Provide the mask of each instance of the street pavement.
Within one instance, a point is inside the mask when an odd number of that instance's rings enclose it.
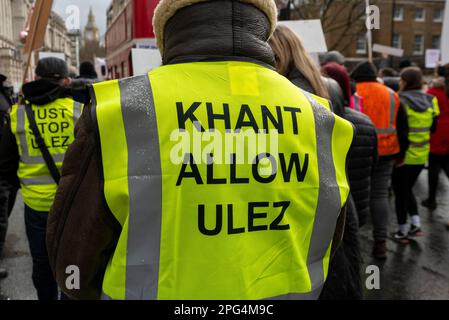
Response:
[[[0,281],[0,292],[11,299],[18,300],[36,300],[37,296],[34,289],[31,277],[32,265],[28,243],[25,231],[24,216],[24,207],[22,198],[19,192],[15,206],[10,218],[8,231],[3,259],[0,261],[0,265],[8,270],[9,276],[5,279]]]
[[[361,241],[364,263],[364,280],[369,276],[365,271],[367,266],[376,264],[380,269],[380,290],[365,290],[365,299],[402,299],[412,300],[423,299],[449,300],[449,231],[446,227],[449,220],[449,182],[446,176],[441,174],[437,198],[438,208],[432,212],[421,206],[421,202],[426,199],[428,194],[427,179],[427,169],[421,175],[415,187],[415,193],[419,207],[425,235],[412,241],[410,245],[404,245],[388,240],[388,258],[384,263],[371,257],[371,252],[373,243],[371,235],[372,229],[370,225],[361,229]],[[390,232],[395,231],[396,221],[396,216],[393,210],[390,219]]]
[[[388,241],[388,259],[384,262],[373,259],[371,255],[372,242],[370,225],[365,226],[360,233],[362,252],[364,263],[362,270],[363,282],[367,280],[369,275],[365,271],[368,266],[377,265],[380,270],[380,290],[365,290],[365,299],[449,299],[449,232],[446,228],[446,224],[449,220],[449,180],[442,175],[439,189],[438,200],[439,208],[432,213],[420,206],[425,236],[405,246],[392,241]],[[19,194],[15,208],[11,217],[5,251],[5,256],[0,265],[7,268],[10,274],[8,278],[0,282],[0,292],[14,300],[32,300],[37,298],[31,280],[32,265],[25,233],[22,200]],[[425,171],[420,177],[415,190],[419,203],[427,197],[427,172]],[[394,212],[391,213],[391,232],[393,232],[396,225]]]

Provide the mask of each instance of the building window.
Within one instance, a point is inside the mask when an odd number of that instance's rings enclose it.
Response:
[[[402,48],[402,38],[401,34],[395,33],[393,34],[392,43],[392,47],[397,48]]]
[[[437,8],[433,10],[433,21],[436,22],[442,22],[443,20],[444,12],[442,8]]]
[[[356,53],[359,54],[366,54],[367,50],[366,52],[367,43],[366,34],[360,34],[357,36],[356,47]]]
[[[394,10],[394,21],[403,21],[404,17],[404,8],[401,6],[396,6]]]
[[[425,10],[422,8],[416,8],[415,11],[415,21],[425,21]]]
[[[435,49],[440,49],[441,43],[441,36],[439,35],[434,35],[432,38],[432,48]]]
[[[423,54],[424,46],[424,36],[421,34],[417,34],[414,37],[413,55],[421,55]]]

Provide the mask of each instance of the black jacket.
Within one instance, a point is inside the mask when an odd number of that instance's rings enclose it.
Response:
[[[352,194],[357,212],[359,222],[359,226],[363,226],[366,222],[367,218],[370,214],[370,196],[371,174],[378,157],[377,140],[377,135],[376,130],[371,120],[364,114],[346,107],[342,117],[354,124],[356,131],[356,135],[351,149],[348,156],[348,176]]]
[[[0,83],[0,140],[1,138],[3,129],[7,124],[9,117],[8,118],[8,113],[12,104],[12,100],[8,91],[3,85],[3,83]]]

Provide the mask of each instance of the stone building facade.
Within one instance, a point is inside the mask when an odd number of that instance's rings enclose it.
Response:
[[[1,73],[8,77],[9,84],[15,86],[16,91],[21,82],[23,74],[22,67],[23,61],[22,52],[23,46],[19,40],[19,36],[25,25],[28,11],[31,6],[31,2],[26,0],[0,0],[0,73]]]
[[[20,40],[20,34],[25,28],[31,12],[34,0],[0,0],[0,72],[8,77],[8,82],[15,87],[18,92],[23,80],[23,71],[28,56],[23,53],[24,45]],[[39,58],[39,52],[54,52],[63,53],[67,63],[72,64],[73,51],[72,46],[72,42],[67,33],[64,20],[56,13],[52,12],[48,24],[43,46],[37,50],[35,52],[31,59],[30,67],[26,79],[28,81],[32,80],[35,66]]]

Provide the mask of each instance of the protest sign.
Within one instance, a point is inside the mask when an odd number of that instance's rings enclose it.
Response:
[[[156,68],[162,65],[162,59],[159,50],[155,49],[132,49],[132,55],[133,75],[135,76],[139,75],[143,75]]]
[[[323,30],[322,25],[320,20],[298,20],[294,21],[280,21],[279,24],[287,26],[291,29],[299,36],[308,52],[311,53],[323,53],[328,51],[328,50]]]

